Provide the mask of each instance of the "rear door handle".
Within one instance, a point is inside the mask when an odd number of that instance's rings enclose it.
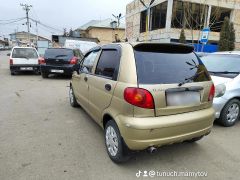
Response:
[[[85,76],[84,79],[85,83],[86,82],[88,81],[88,77]]]
[[[112,88],[110,84],[105,84],[105,88],[107,91],[111,91],[111,87]]]

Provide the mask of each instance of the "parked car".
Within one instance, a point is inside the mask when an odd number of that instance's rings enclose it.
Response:
[[[203,63],[205,64],[210,73],[216,89],[215,97],[213,102],[213,106],[216,111],[215,117],[218,122],[222,125],[227,127],[232,126],[236,123],[240,115],[239,111],[240,107],[240,52],[221,52],[219,53],[215,53],[204,56],[202,58]]]
[[[10,69],[11,75],[15,75],[17,72],[24,71],[33,71],[37,73],[40,73],[39,61],[39,57],[38,53],[36,49],[31,47],[13,47],[11,53],[7,55],[11,56],[10,57]]]
[[[214,86],[208,73],[205,67],[201,61],[193,52],[193,47],[179,44],[163,44],[141,43],[137,44],[121,43],[107,45],[93,49],[86,54],[80,67],[78,72],[74,72],[72,78],[69,91],[70,103],[73,107],[80,105],[104,130],[106,148],[109,156],[113,161],[118,163],[126,160],[128,156],[128,152],[148,149],[151,152],[155,152],[159,146],[186,141],[191,142],[198,141],[204,136],[210,134],[214,119],[214,110],[212,107],[212,102],[214,95]]]
[[[43,78],[47,78],[49,74],[53,74],[72,75],[72,73],[78,66],[77,67],[78,62],[82,59],[83,55],[80,51],[80,50],[75,49],[59,48],[50,48],[45,51],[44,58],[41,59],[40,64],[41,73]]]

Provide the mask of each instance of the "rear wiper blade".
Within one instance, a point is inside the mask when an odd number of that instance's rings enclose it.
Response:
[[[240,74],[240,72],[236,72],[226,71],[208,71],[209,73],[216,74]]]
[[[197,73],[194,75],[188,78],[187,78],[183,81],[178,84],[179,88],[180,87],[185,84],[194,80],[196,77],[205,72],[206,71],[202,71],[198,73]]]
[[[56,56],[55,57],[55,58],[60,57],[64,57],[68,55],[58,55]]]

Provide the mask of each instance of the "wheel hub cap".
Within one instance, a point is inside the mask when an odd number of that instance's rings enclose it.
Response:
[[[116,155],[118,151],[118,138],[116,133],[113,127],[109,126],[106,131],[106,143],[108,151],[111,155],[112,156],[116,156]]]
[[[237,119],[239,115],[239,108],[238,104],[234,104],[236,103],[232,104],[228,109],[227,114],[227,121],[231,122],[235,122]]]

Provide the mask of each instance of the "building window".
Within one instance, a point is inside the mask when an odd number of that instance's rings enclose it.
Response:
[[[183,28],[184,11],[184,9],[183,2],[181,1],[174,1],[173,7],[172,20],[172,28]]]
[[[221,30],[221,26],[222,28],[223,22],[225,17],[229,17],[230,19],[231,9],[224,8],[213,6],[211,11],[210,24],[209,24],[211,31],[218,32],[222,31]]]
[[[206,5],[194,3],[179,1],[177,1],[175,0],[173,6],[172,21],[172,25],[171,23],[172,28],[184,28],[189,29],[198,30],[202,29],[205,25],[206,20],[207,18],[208,6]]]
[[[142,10],[140,17],[140,33],[145,32],[146,32],[147,20],[147,10],[143,11]]]
[[[165,28],[166,22],[167,6],[167,2],[163,2],[165,3],[162,3],[156,6],[152,7],[150,11],[151,13],[151,30],[157,30],[155,29]]]

